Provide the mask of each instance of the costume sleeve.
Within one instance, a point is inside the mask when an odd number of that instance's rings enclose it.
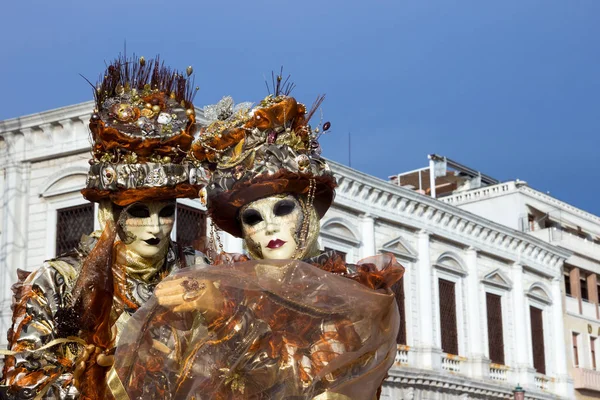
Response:
[[[25,280],[14,285],[12,328],[9,331],[9,350],[17,353],[6,357],[1,388],[8,398],[21,399],[28,399],[40,396],[45,399],[75,399],[79,395],[72,383],[74,361],[80,350],[80,345],[73,343],[62,343],[36,351],[56,339],[70,336],[69,327],[63,324],[67,307],[72,282],[76,273],[75,269],[69,264],[63,261],[49,261],[36,271],[30,274]]]

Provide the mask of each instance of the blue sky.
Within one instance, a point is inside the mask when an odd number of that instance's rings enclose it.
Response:
[[[352,133],[352,167],[382,178],[426,165],[429,152],[443,155],[502,180],[525,179],[531,186],[600,216],[599,186],[600,102],[600,0],[565,0],[357,1],[351,0],[265,1],[99,1],[24,1],[2,4],[0,83],[3,93],[0,120],[91,100],[91,90],[78,73],[95,80],[104,68],[104,62],[116,57],[126,40],[128,51],[150,58],[159,53],[169,65],[182,69],[193,64],[200,91],[196,98],[196,105],[212,104],[228,93],[237,101],[256,101],[267,95],[263,77],[283,65],[297,85],[294,95],[308,104],[320,93],[328,94],[323,107],[324,119],[332,122],[332,132],[321,139],[325,157],[348,164],[348,132]]]

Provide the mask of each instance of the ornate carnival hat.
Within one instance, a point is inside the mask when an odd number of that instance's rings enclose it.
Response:
[[[147,61],[143,58],[120,56],[110,64],[94,89],[96,107],[89,123],[92,143],[92,157],[86,187],[81,192],[86,199],[97,202],[105,200],[124,206],[143,200],[157,201],[184,197],[191,198],[198,197],[198,192],[204,185],[204,173],[186,160],[196,130],[195,111],[192,102],[197,89],[193,87],[192,67],[188,67],[184,74],[167,67],[157,59]]]
[[[191,156],[209,172],[210,179],[207,185],[208,209],[212,219],[219,228],[237,237],[242,237],[238,216],[241,207],[255,200],[277,194],[290,193],[306,195],[314,205],[319,217],[323,216],[333,202],[336,183],[328,164],[321,157],[321,150],[318,140],[321,133],[329,129],[330,122],[321,123],[313,129],[308,123],[323,101],[324,95],[317,98],[310,110],[288,94],[295,86],[279,75],[273,81],[273,92],[252,109],[251,103],[243,103],[234,108],[232,98],[226,97],[216,105],[204,108],[205,127],[192,145]]]

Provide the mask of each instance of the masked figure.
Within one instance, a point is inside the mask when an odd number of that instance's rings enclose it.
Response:
[[[328,122],[313,131],[307,122],[319,106],[320,98],[308,113],[304,106],[278,89],[256,107],[234,110],[230,100],[226,99],[216,106],[215,119],[192,146],[192,155],[212,174],[207,188],[209,213],[217,227],[243,239],[249,256],[222,253],[214,256],[213,265],[189,269],[166,279],[156,288],[155,295],[130,321],[118,345],[115,366],[122,391],[131,399],[343,399],[372,400],[377,398],[380,386],[394,360],[399,319],[397,307],[390,288],[402,275],[403,269],[390,254],[374,257],[353,265],[347,264],[333,252],[321,252],[318,246],[319,222],[333,201],[335,180],[327,164],[320,156],[318,132],[330,128]]]
[[[194,251],[184,250],[170,240],[176,212],[175,199],[181,197],[194,198],[203,186],[203,176],[185,160],[196,128],[189,68],[187,77],[156,62],[121,57],[107,67],[102,79],[94,90],[97,105],[90,122],[93,144],[87,186],[82,192],[88,200],[99,202],[99,218],[103,230],[84,238],[77,249],[45,263],[33,273],[21,272],[20,282],[14,286],[13,325],[8,334],[10,355],[6,357],[0,389],[3,396],[12,399],[109,399],[114,396],[105,381],[112,365],[115,342],[128,318],[150,297],[156,285],[168,274],[198,261]]]

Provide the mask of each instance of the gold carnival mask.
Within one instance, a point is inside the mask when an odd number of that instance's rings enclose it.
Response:
[[[128,250],[145,258],[151,258],[164,253],[169,243],[169,238],[174,225],[175,215],[175,201],[170,201],[166,202],[137,202],[123,209],[119,218],[119,225],[121,229],[120,235]]]
[[[240,221],[244,239],[250,255],[255,259],[296,259],[304,257],[307,252],[314,252],[319,230],[319,221],[313,206],[308,210],[309,224],[303,224],[306,205],[292,194],[271,196],[254,201],[243,207],[240,213]],[[307,231],[302,230],[302,226],[306,226]],[[302,236],[307,238],[301,241]]]

